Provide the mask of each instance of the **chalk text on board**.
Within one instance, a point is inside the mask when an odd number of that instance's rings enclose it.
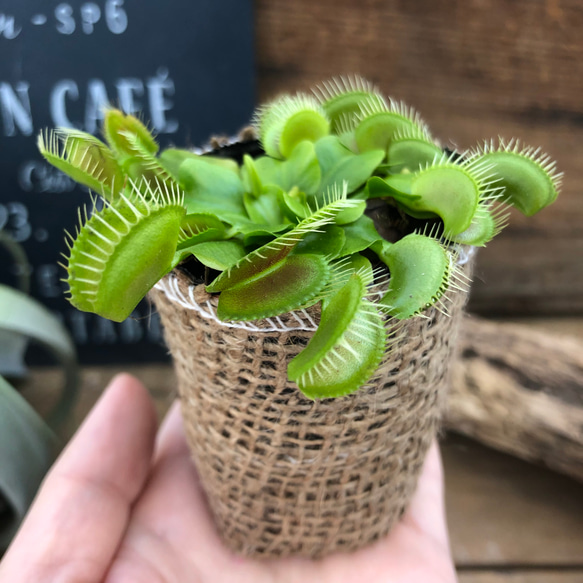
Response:
[[[19,243],[27,241],[31,235],[32,231],[32,227],[29,221],[29,213],[28,209],[23,203],[15,201],[4,204],[0,204],[0,231],[4,230],[15,241]]]
[[[0,37],[10,40],[17,38],[22,31],[22,28],[16,24],[15,17],[11,15],[0,13]]]
[[[175,134],[179,127],[178,120],[167,117],[173,106],[171,98],[175,92],[175,85],[166,68],[160,67],[155,75],[144,80],[131,77],[114,79],[112,86],[107,87],[102,79],[90,79],[82,88],[74,79],[61,79],[54,84],[49,95],[49,106],[53,126],[72,127],[92,133],[96,132],[103,117],[103,108],[109,104],[118,106],[128,113],[142,112],[144,116],[152,125],[158,134]],[[34,114],[29,96],[30,86],[28,82],[22,81],[12,84],[0,81],[0,135],[11,137],[18,135],[31,136],[34,131]],[[74,119],[70,112],[71,106],[80,102],[84,107],[83,119]]]
[[[30,23],[35,26],[54,25],[55,30],[61,35],[71,35],[80,30],[86,35],[91,35],[100,22],[113,34],[119,35],[124,33],[128,27],[128,15],[123,6],[125,0],[105,0],[105,2],[86,2],[80,5],[78,13],[69,3],[60,3],[55,7],[51,21],[44,13],[37,13],[31,16]],[[13,15],[0,13],[0,37],[9,40],[16,39],[23,31],[24,23],[19,23]]]

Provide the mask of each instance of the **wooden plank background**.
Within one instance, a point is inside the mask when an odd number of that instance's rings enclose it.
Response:
[[[559,169],[565,172],[564,190],[557,204],[528,220],[514,212],[511,226],[480,254],[470,309],[485,314],[583,314],[583,194],[579,185],[583,180],[583,67],[583,4],[578,0],[377,0],[256,0],[256,43],[259,100],[264,100],[284,91],[306,89],[325,78],[344,73],[358,73],[377,83],[384,92],[405,101],[420,111],[438,138],[462,148],[473,146],[481,140],[498,136],[519,138],[528,144],[539,145],[558,160]]]

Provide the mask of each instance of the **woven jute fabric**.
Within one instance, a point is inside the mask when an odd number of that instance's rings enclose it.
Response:
[[[226,544],[237,553],[262,557],[299,555],[317,557],[336,551],[355,550],[385,535],[405,510],[414,491],[425,456],[438,428],[445,401],[458,327],[466,293],[453,293],[449,305],[449,318],[435,308],[403,324],[396,340],[368,386],[347,397],[312,401],[303,396],[295,384],[287,380],[287,364],[309,341],[314,331],[297,329],[298,319],[291,314],[280,316],[283,332],[265,323],[264,330],[250,330],[227,326],[157,289],[151,292],[165,330],[165,336],[176,367],[182,411],[190,448],[219,531]],[[192,287],[184,275],[177,271],[169,276],[182,297],[189,297],[200,306],[216,306],[219,297],[207,295],[203,286]],[[310,320],[319,321],[318,308],[308,309]]]

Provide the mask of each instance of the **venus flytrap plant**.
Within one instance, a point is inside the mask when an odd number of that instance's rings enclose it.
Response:
[[[127,196],[121,192],[114,201],[106,203],[101,211],[94,209],[89,219],[85,210],[83,220],[79,212],[80,225],[70,247],[67,265],[70,300],[73,305],[84,311],[91,311],[117,322],[126,319],[152,286],[169,271],[174,255],[182,218],[184,214],[182,195],[179,191],[162,188],[153,191],[148,185],[145,189],[150,196],[146,198],[137,185],[132,183],[133,193]]]
[[[83,217],[66,257],[70,300],[77,307],[118,321],[124,319],[159,279],[182,263],[206,282],[208,293],[219,294],[217,313],[222,320],[245,321],[267,318],[319,304],[322,310],[318,329],[304,350],[289,363],[288,375],[309,398],[327,398],[349,394],[367,383],[401,332],[396,322],[423,316],[430,307],[447,313],[448,291],[467,288],[468,282],[457,264],[461,245],[483,246],[504,228],[510,205],[530,216],[555,200],[561,181],[550,159],[532,148],[521,148],[516,141],[489,142],[466,153],[444,153],[418,114],[406,105],[384,96],[370,83],[356,76],[325,81],[310,94],[285,95],[259,108],[252,119],[265,155],[237,160],[172,148],[160,152],[155,138],[139,119],[110,108],[104,116],[103,141],[73,129],[39,136],[39,149],[47,160],[105,199],[104,209]],[[378,217],[398,217],[398,225]]]

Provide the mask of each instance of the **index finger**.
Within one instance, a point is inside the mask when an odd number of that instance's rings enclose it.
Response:
[[[101,399],[48,475],[21,529],[0,565],[0,582],[39,583],[58,580],[82,580],[88,583],[101,581],[127,525],[131,505],[143,487],[149,470],[157,424],[155,410],[146,390],[139,381],[128,375],[120,375],[114,379]]]

